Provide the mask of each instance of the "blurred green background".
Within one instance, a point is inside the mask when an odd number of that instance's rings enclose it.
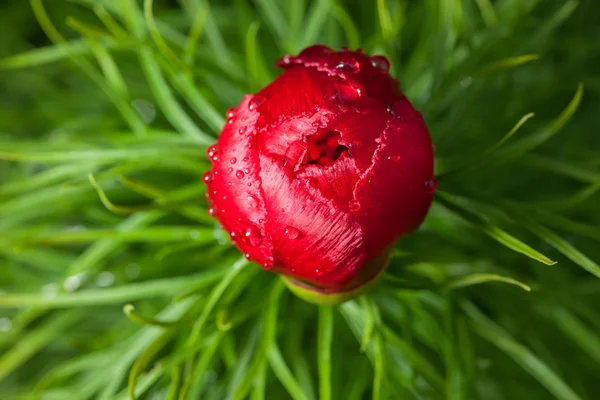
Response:
[[[595,0],[388,0],[366,1],[316,0],[147,1],[121,0],[5,0],[0,3],[0,399],[243,399],[596,399],[600,392],[600,270],[599,229],[600,150],[598,99],[600,92],[600,14]],[[278,278],[243,260],[207,213],[201,176],[209,167],[204,150],[218,135],[227,108],[237,105],[243,94],[255,92],[276,76],[272,61],[314,43],[365,49],[369,54],[386,54],[407,96],[423,113],[437,147],[436,166],[439,188],[430,214],[420,230],[399,242],[384,280],[368,294],[334,308],[310,306],[284,290]]]

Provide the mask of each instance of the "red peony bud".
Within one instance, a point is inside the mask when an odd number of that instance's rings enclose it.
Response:
[[[431,140],[421,114],[413,108],[399,88],[398,82],[389,76],[389,61],[383,56],[368,57],[361,51],[335,51],[325,46],[318,45],[307,48],[296,57],[285,56],[277,64],[286,71],[255,96],[245,96],[240,105],[227,113],[228,120],[216,145],[209,148],[208,155],[214,164],[212,170],[205,175],[211,212],[230,234],[233,242],[248,258],[271,270],[284,275],[301,291],[312,291],[323,294],[353,293],[380,274],[386,265],[390,248],[396,240],[414,230],[423,220],[431,203],[436,184],[433,175],[433,152]]]

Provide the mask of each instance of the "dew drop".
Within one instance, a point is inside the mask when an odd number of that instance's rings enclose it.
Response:
[[[248,195],[247,198],[249,206],[253,208],[258,208],[259,203],[257,198],[256,197],[252,195]],[[250,184],[251,186],[251,183]]]
[[[214,161],[216,161],[218,158],[218,154],[217,156],[218,150],[217,146],[218,145],[214,144],[210,146],[209,146],[207,150],[207,154],[208,158]]]
[[[285,55],[279,59],[276,63],[276,65],[281,67],[284,68],[288,67],[292,63],[294,59],[292,56],[288,55]]]
[[[436,191],[437,187],[437,182],[434,177],[429,177],[425,182],[425,187],[428,192],[432,193]]]
[[[300,231],[297,229],[291,226],[287,226],[284,232],[287,238],[294,240],[300,237]]]
[[[9,318],[3,317],[4,318],[0,318],[0,332],[5,333],[10,331],[12,327],[12,322]]]
[[[245,173],[241,170],[238,170],[236,173],[236,177],[239,179],[243,179],[245,177]]]
[[[217,210],[213,207],[209,207],[208,210],[208,214],[212,217],[216,217],[217,213]]]
[[[108,287],[113,285],[115,281],[115,277],[113,273],[109,271],[102,271],[98,276],[96,280],[96,285],[100,287]]]
[[[257,227],[252,226],[247,228],[246,228],[244,232],[244,240],[248,242],[250,245],[254,246],[258,246],[263,243],[262,242],[262,237],[260,232]]]
[[[246,133],[247,129],[247,127],[243,126],[238,129],[238,133],[241,135],[244,135]]]
[[[69,292],[73,292],[80,288],[80,287],[84,282],[84,273],[80,273],[67,277],[63,283],[63,289]]]
[[[232,165],[236,163],[237,162],[237,158],[236,157],[232,157],[230,160],[230,162]]]
[[[361,88],[350,85],[345,84],[338,86],[338,92],[331,98],[334,100],[338,100],[342,104],[346,104],[351,103],[359,99],[362,93]]]
[[[355,212],[361,209],[359,208],[361,207],[359,202],[355,200],[351,200],[350,202],[349,200],[348,206],[350,211]]]
[[[246,157],[243,158],[243,161],[246,162],[250,159],[246,156]]]
[[[234,167],[229,167],[228,170],[228,172],[232,173],[234,169],[232,168]]]
[[[249,253],[245,253],[244,255],[245,257],[248,261],[252,261],[252,258],[250,254]]]
[[[212,182],[213,178],[213,176],[211,172],[206,172],[205,174],[204,172],[202,179],[204,183],[208,185],[209,184]]]
[[[258,96],[255,96],[249,101],[248,108],[251,112],[252,111],[256,110],[266,103],[266,98],[262,96],[256,95]]]
[[[229,110],[228,108],[226,115],[228,119],[232,119],[235,115],[235,113],[236,109],[234,108],[230,108]]]
[[[389,61],[386,57],[378,55],[376,56],[371,57],[371,65],[381,71],[385,73],[388,73],[390,69],[390,63]]]
[[[339,70],[347,71],[353,73],[358,72],[360,69],[360,64],[358,61],[354,60],[350,60],[346,61],[343,61],[337,64],[335,68]]]
[[[393,156],[388,156],[387,159],[393,162],[399,162],[401,160],[401,156],[397,155],[391,155]]]

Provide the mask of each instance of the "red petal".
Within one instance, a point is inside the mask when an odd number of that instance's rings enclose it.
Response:
[[[260,154],[261,176],[268,216],[266,227],[273,241],[276,270],[313,283],[320,286],[331,287],[343,286],[354,278],[364,259],[364,253],[362,233],[358,224],[352,220],[351,215],[326,198],[306,180],[295,179],[292,170],[282,168],[279,161],[265,154]]]
[[[334,202],[339,209],[347,209],[349,202],[352,198],[354,189],[359,178],[359,174],[352,159],[346,154],[342,154],[339,159],[335,161],[331,161],[331,166],[314,164],[308,165],[296,174],[297,179],[309,182],[311,186],[318,190],[323,197]]]
[[[237,247],[243,252],[249,254],[252,259],[267,267],[271,267],[273,263],[271,239],[264,228],[266,214],[259,174],[260,167],[256,148],[252,139],[256,134],[254,127],[259,114],[248,111],[248,106],[251,96],[246,96],[230,121],[225,127],[219,139],[217,153],[218,157],[213,166],[212,173],[212,181],[208,186],[208,192],[213,207],[216,211],[219,220],[224,227],[231,235]]]
[[[364,241],[369,253],[369,258],[375,257],[387,246],[399,237],[415,229],[424,219],[433,198],[433,192],[426,184],[433,174],[433,153],[432,144],[425,125],[422,119],[413,119],[409,116],[412,120],[409,124],[392,117],[388,119],[388,124],[383,133],[381,146],[374,155],[372,167],[362,176],[355,190],[355,199],[360,205],[358,221],[364,233]]]

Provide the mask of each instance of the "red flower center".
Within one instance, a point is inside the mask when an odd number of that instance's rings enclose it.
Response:
[[[328,131],[323,135],[311,135],[306,137],[306,150],[301,165],[303,166],[311,164],[315,164],[323,166],[331,166],[344,152],[348,152],[348,148],[338,142],[341,137],[341,133],[336,131]]]

